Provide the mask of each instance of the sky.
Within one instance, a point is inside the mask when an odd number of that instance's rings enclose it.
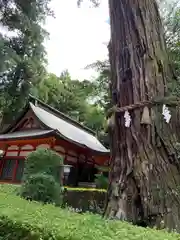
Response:
[[[47,53],[48,63],[48,71],[54,73],[55,73],[58,77],[63,70],[68,69],[73,79],[77,79],[81,80],[85,79],[89,79],[89,80],[97,75],[94,70],[84,70],[84,67],[98,60],[102,60],[106,59],[108,53],[106,44],[108,43],[110,36],[110,31],[108,21],[108,1],[102,0],[100,7],[94,8],[90,5],[89,1],[85,0],[80,9],[77,6],[77,0],[52,0],[51,5],[50,5],[53,10],[55,14],[55,19],[49,17],[46,21],[45,27],[50,34],[49,39],[45,41],[45,45]]]

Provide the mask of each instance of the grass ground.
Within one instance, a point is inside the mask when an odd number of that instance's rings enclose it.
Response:
[[[0,185],[0,239],[9,240],[53,240],[57,239],[62,240],[176,240],[180,239],[180,234],[168,233],[165,231],[159,231],[146,228],[136,227],[126,222],[114,221],[107,221],[96,215],[88,214],[79,214],[73,213],[65,209],[61,209],[51,205],[43,205],[39,203],[31,202],[22,199],[15,194],[16,188],[10,185]]]

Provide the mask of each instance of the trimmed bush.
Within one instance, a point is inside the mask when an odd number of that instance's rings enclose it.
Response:
[[[78,210],[79,213],[89,212],[98,214],[102,214],[104,210],[104,205],[106,196],[106,192],[104,191],[87,191],[90,189],[86,189],[86,191],[80,189],[76,189],[72,190],[67,188],[63,195],[63,206]]]
[[[80,213],[88,212],[101,214],[104,210],[104,204],[106,196],[106,190],[102,189],[82,188],[74,188],[64,187],[64,192],[62,191],[60,195],[60,202],[62,203],[61,207],[69,207],[72,209],[78,209]],[[21,186],[6,184],[0,184],[0,192],[1,192],[9,194],[19,194],[21,190]],[[36,193],[38,192],[37,190]]]
[[[82,192],[86,191],[91,192],[105,192],[106,194],[107,190],[105,189],[91,188],[87,188],[75,187],[71,187],[65,186],[64,188],[69,191],[77,191]]]
[[[47,149],[40,148],[40,149],[30,153],[27,157],[26,162],[25,160],[25,165],[23,177],[23,181],[26,181],[26,177],[27,178],[32,175],[38,173],[44,173],[53,176],[58,183],[60,180],[60,165],[64,164],[63,163],[63,159],[54,151]]]
[[[52,205],[43,205],[39,203],[29,202],[11,194],[0,193],[0,239],[13,240],[85,240],[145,240],[176,240],[180,239],[180,234],[168,233],[165,231],[158,231],[153,229],[137,227],[125,222],[115,221],[107,221],[98,216],[91,214],[78,214],[69,212],[69,211],[58,208]]]
[[[23,178],[23,183],[21,187],[20,192],[21,197],[26,198],[24,199],[39,201],[45,203],[54,203],[59,206],[60,202],[61,195],[60,180],[61,174],[60,165],[62,165],[62,158],[55,152],[51,150],[47,149],[39,149],[29,154],[26,160]]]
[[[38,173],[32,175],[26,179],[21,188],[20,195],[24,198],[28,200],[32,200],[37,201],[44,203],[53,203],[57,205],[60,205],[61,201],[61,189],[60,184],[55,181],[54,177],[43,173]]]

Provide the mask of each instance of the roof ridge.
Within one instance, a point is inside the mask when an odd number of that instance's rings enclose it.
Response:
[[[39,104],[43,106],[46,108],[48,108],[48,110],[50,110],[52,114],[56,114],[55,113],[61,117],[66,121],[70,121],[68,122],[88,132],[89,133],[94,135],[95,137],[96,132],[91,129],[81,124],[67,115],[63,113],[49,105],[41,101],[41,100],[30,94],[29,93],[29,98],[30,102],[32,100],[34,100],[36,105],[37,102],[41,103]]]

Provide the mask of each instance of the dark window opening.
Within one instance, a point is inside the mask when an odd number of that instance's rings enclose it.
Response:
[[[18,159],[4,159],[1,168],[2,166],[2,170],[0,176],[0,180],[9,181],[21,182],[23,176],[24,168],[24,160],[22,159],[16,160]],[[15,176],[14,174],[15,172]]]
[[[4,162],[2,168],[3,168],[2,171],[0,178],[2,180],[12,180],[15,166],[16,164],[16,160],[13,160],[8,159],[4,160]]]
[[[81,166],[81,164],[77,167],[79,167],[78,182],[94,182],[95,180],[95,175],[97,172],[97,171],[94,167],[94,166],[86,164],[82,164]]]

